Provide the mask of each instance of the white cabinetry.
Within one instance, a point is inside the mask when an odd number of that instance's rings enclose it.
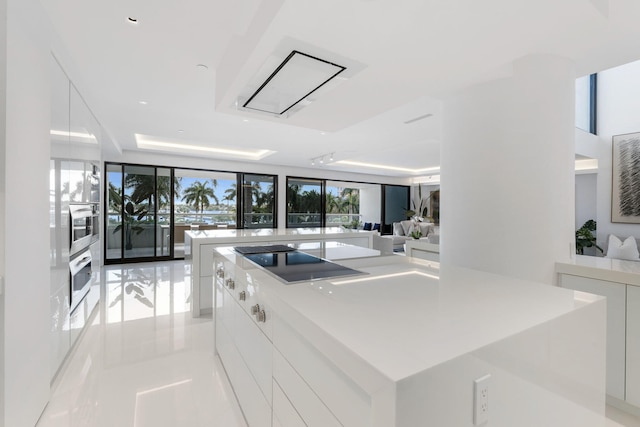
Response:
[[[70,275],[69,271],[70,251],[70,221],[69,204],[95,202],[95,171],[99,168],[101,154],[99,140],[101,132],[99,124],[56,60],[51,56],[51,80],[50,175],[50,316],[51,321],[50,334],[50,371],[52,378],[56,374],[77,338],[80,334],[99,299],[99,286],[92,286],[90,294],[76,312],[70,314]],[[94,244],[92,248],[96,266],[99,266],[99,244]],[[94,273],[94,281],[98,284],[99,273]],[[92,201],[92,188],[94,197]]]
[[[635,406],[640,407],[640,287],[628,285],[627,288],[627,346],[626,350],[627,370],[627,375],[626,398],[627,402]]]
[[[625,399],[625,352],[626,330],[625,326],[626,320],[626,285],[624,284],[565,274],[561,274],[559,286],[567,288],[600,295],[607,297],[607,394],[621,400]]]
[[[215,312],[216,334],[215,339],[217,352],[228,375],[247,422],[250,427],[272,426],[272,345],[270,339],[265,333],[265,326],[271,319],[266,316],[266,306],[262,295],[256,295],[256,289],[241,276],[236,277],[233,265],[223,261],[215,260],[216,308]]]

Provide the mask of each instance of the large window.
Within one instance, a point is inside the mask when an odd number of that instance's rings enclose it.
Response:
[[[324,180],[300,178],[291,178],[287,177],[287,227],[320,227],[324,226],[323,215]]]
[[[277,177],[273,175],[242,174],[242,223],[244,228],[273,228],[277,227],[276,207],[276,199]]]
[[[184,232],[192,228],[204,229],[237,228],[237,207],[236,203],[237,183],[237,174],[221,172],[183,169],[175,169],[174,199],[174,257],[181,259],[184,255]]]
[[[409,208],[410,189],[408,186],[388,185],[383,185],[383,204],[384,208],[383,213],[383,219],[382,234],[391,234],[393,222],[398,222],[407,219],[407,215],[406,213]]]
[[[105,232],[104,240],[105,262],[109,264],[124,262],[158,260],[184,257],[184,236],[186,231],[192,229],[204,230],[241,227],[252,228],[276,228],[276,196],[277,180],[275,176],[139,165],[107,163],[105,167],[107,182]]]
[[[597,74],[593,74],[577,78],[575,90],[576,96],[576,127],[593,134],[597,134],[596,121],[597,123]]]

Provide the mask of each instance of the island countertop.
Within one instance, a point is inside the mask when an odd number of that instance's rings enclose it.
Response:
[[[279,315],[288,323],[313,325],[321,335],[312,339],[320,342],[327,338],[339,344],[369,364],[378,372],[391,381],[397,381],[569,313],[601,298],[583,293],[472,270],[453,268],[440,269],[439,263],[398,256],[376,257],[341,261],[339,264],[367,273],[360,276],[286,284],[268,273],[228,247],[220,247],[215,251],[251,277],[254,285],[277,297]],[[313,328],[305,328],[305,334],[313,333]]]
[[[441,266],[436,262],[395,255],[345,259],[335,262],[362,274],[288,283],[226,246],[213,250],[216,273],[216,348],[243,408],[255,424],[269,416],[273,404],[273,417],[291,416],[308,425],[392,427],[437,426],[473,426],[474,382],[490,377],[492,427],[532,427],[601,426],[604,414],[605,352],[605,299],[591,294],[471,270]]]

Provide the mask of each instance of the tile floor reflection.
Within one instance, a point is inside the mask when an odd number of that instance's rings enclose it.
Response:
[[[93,321],[81,338],[76,349],[53,386],[52,397],[36,427],[137,427],[216,426],[225,427],[246,426],[218,359],[213,356],[213,323],[211,318],[192,319],[190,312],[189,267],[182,261],[104,267],[103,274],[103,291],[99,308]]]

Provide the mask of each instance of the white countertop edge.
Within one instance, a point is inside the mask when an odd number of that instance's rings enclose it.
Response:
[[[640,286],[640,262],[636,261],[622,260],[580,255],[576,255],[576,258],[570,262],[557,262],[555,266],[556,273],[561,274],[566,274],[619,283],[637,286]]]

